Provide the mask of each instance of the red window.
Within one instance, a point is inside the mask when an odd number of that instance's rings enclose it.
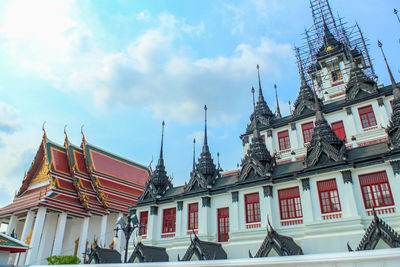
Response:
[[[338,122],[333,122],[331,125],[332,128],[339,139],[344,140],[347,142],[346,139],[345,129],[344,128],[343,121],[336,121]]]
[[[170,208],[168,209],[164,209],[163,212],[163,222],[162,233],[170,233],[175,232],[176,218],[176,208]]]
[[[140,212],[140,222],[139,222],[141,226],[140,230],[140,234],[142,235],[146,235],[147,233],[148,216],[148,211],[144,211]]]
[[[264,143],[265,143],[265,135],[261,135],[261,137]]]
[[[336,179],[328,179],[330,180],[318,181],[317,184],[319,195],[321,209],[321,213],[325,213],[336,212],[341,211],[340,201],[339,199],[336,181]]]
[[[227,207],[225,208],[220,208],[217,210],[218,220],[218,242],[224,242],[228,241],[229,237],[229,208]]]
[[[311,141],[313,130],[314,125],[313,122],[309,122],[309,123],[302,124],[303,137],[304,143],[307,143]]]
[[[246,215],[246,223],[250,223],[259,222],[261,221],[260,213],[259,194],[260,193],[251,193],[253,194],[249,194],[245,195]]]
[[[198,203],[193,203],[188,205],[188,228],[189,230],[198,229]]]
[[[279,200],[280,206],[280,211],[281,219],[283,220],[287,219],[300,218],[302,217],[302,210],[300,196],[298,187],[292,187],[294,188],[283,189],[278,191]]]
[[[290,149],[290,142],[289,133],[287,129],[286,131],[278,132],[279,149],[281,150],[285,150]]]
[[[368,174],[359,175],[359,179],[364,201],[365,207],[366,209],[374,207],[378,207],[394,205],[394,203],[389,183],[387,175],[385,171],[373,173]]]
[[[364,128],[372,127],[377,125],[373,110],[371,105],[364,107],[358,109],[362,126]]]

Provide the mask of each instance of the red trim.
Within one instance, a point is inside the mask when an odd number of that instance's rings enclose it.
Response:
[[[340,212],[341,210],[340,200],[337,188],[336,180],[335,178],[327,180],[319,181],[318,180],[317,185],[318,190],[321,212],[323,214],[335,212]]]
[[[141,212],[140,213],[140,224],[142,227],[140,229],[140,234],[142,235],[146,235],[147,233],[148,217],[148,211],[143,211]]]
[[[173,233],[175,232],[176,222],[176,208],[175,207],[173,208],[164,209],[163,212],[163,216],[162,233]]]
[[[229,238],[229,208],[227,207],[223,208],[219,208],[217,211],[217,215],[218,219],[217,223],[218,229],[218,242],[227,242]]]
[[[25,252],[29,249],[27,248],[18,248],[4,247],[0,247],[0,251],[8,251],[12,253],[16,253]]]
[[[369,209],[373,207],[378,207],[393,206],[394,202],[387,175],[385,170],[379,172],[371,173],[367,174],[359,175],[359,180],[365,208]]]
[[[188,230],[191,230],[198,229],[198,203],[190,203],[192,204],[188,204]]]
[[[278,140],[280,152],[281,151],[290,149],[290,144],[289,131],[287,130],[279,132],[278,133]]]
[[[345,94],[345,91],[342,91],[342,92],[334,94],[329,96],[330,98],[334,98]],[[343,82],[344,81],[340,82],[336,84],[332,84],[332,87],[335,86],[345,83]]]
[[[298,187],[294,187],[290,188],[278,190],[279,201],[280,213],[281,220],[284,220],[298,218],[302,218],[303,214],[302,213],[302,209],[300,196]]]
[[[260,222],[261,220],[260,212],[259,193],[258,192],[245,195],[245,203],[246,219],[246,223],[251,223]]]
[[[339,81],[341,82],[333,83],[330,85],[333,87],[340,85],[345,83],[344,82],[344,81]],[[344,92],[343,92],[336,94],[332,96],[329,97],[332,98],[345,94],[344,93]]]
[[[310,142],[311,140],[314,126],[313,122],[303,123],[302,126],[303,140],[305,144]]]
[[[363,128],[367,128],[372,127],[377,125],[377,123],[372,106],[373,105],[369,105],[359,108],[358,108],[360,120],[362,127]]]

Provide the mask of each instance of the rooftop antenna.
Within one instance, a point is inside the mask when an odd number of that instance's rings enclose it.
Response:
[[[374,70],[369,54],[363,34],[357,22],[356,24],[357,28],[361,37],[362,44],[365,51],[366,57],[368,61],[369,66],[371,70],[372,74],[376,79],[377,77]]]
[[[277,105],[276,112],[277,118],[281,118],[281,116],[279,104],[278,100],[277,87],[275,83],[274,86],[276,98],[276,107]]]

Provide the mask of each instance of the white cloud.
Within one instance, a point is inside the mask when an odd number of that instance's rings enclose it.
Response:
[[[0,133],[11,133],[15,131],[19,126],[20,122],[19,115],[19,111],[12,106],[4,102],[0,102]]]

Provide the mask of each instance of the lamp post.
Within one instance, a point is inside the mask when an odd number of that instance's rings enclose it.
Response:
[[[127,218],[127,222],[126,223],[123,217],[119,217],[116,223],[117,227],[115,230],[116,232],[115,239],[119,238],[118,237],[118,230],[122,230],[124,234],[126,243],[125,248],[124,263],[128,262],[127,261],[128,251],[129,241],[132,234],[135,229],[139,227],[139,222],[137,218],[136,213],[135,215],[131,209]]]

